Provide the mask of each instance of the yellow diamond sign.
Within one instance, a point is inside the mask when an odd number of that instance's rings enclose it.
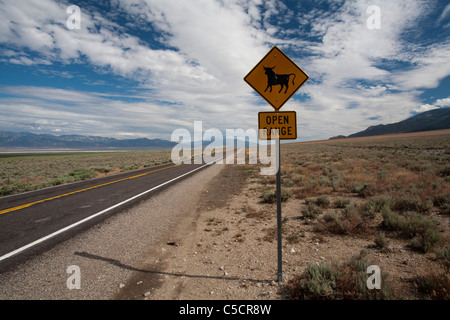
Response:
[[[247,83],[271,105],[277,112],[310,77],[277,47],[273,47],[266,55],[248,74],[244,79]]]

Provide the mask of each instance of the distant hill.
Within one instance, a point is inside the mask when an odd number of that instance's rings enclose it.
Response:
[[[450,129],[450,108],[442,108],[428,111],[399,122],[385,125],[372,126],[363,131],[349,135],[348,138],[357,137],[363,137],[388,134],[403,133],[426,131],[448,129]],[[338,136],[329,139],[343,138],[346,136]]]
[[[121,140],[117,139],[97,136],[67,135],[56,136],[49,134],[35,134],[27,132],[21,132],[19,133],[0,130],[0,148],[6,148],[10,149],[17,148],[42,149],[169,149],[177,144],[173,142],[159,139],[149,139],[145,138],[133,139],[125,139]]]

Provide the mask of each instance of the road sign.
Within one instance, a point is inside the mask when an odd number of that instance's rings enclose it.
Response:
[[[271,140],[276,134],[275,130],[278,130],[279,138],[281,140],[293,140],[297,139],[297,130],[296,111],[287,111],[285,112],[280,111],[276,112],[258,112],[258,124],[259,140]]]
[[[310,77],[301,69],[288,57],[279,49],[275,46],[265,56],[247,75],[244,80],[276,110],[278,111],[292,96]]]
[[[309,78],[307,74],[297,66],[294,62],[275,46],[266,55],[243,79],[274,108],[277,112],[260,112],[258,116],[259,140],[270,140],[274,139],[276,142],[276,156],[278,160],[278,166],[276,176],[277,219],[277,240],[278,262],[278,281],[282,283],[282,244],[281,225],[282,221],[281,212],[281,170],[280,139],[297,139],[296,112],[280,112],[279,110],[292,96]]]

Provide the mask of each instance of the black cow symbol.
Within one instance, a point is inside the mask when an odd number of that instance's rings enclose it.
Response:
[[[276,85],[280,85],[281,87],[279,92],[277,93],[281,93],[281,92],[285,86],[286,88],[284,93],[286,94],[289,87],[289,80],[291,75],[294,75],[294,78],[292,80],[292,84],[295,85],[294,80],[296,76],[294,73],[288,74],[277,74],[272,70],[276,67],[269,68],[267,67],[263,67],[267,76],[268,80],[267,86],[264,92],[266,92],[270,87],[270,92],[272,92],[272,86]]]

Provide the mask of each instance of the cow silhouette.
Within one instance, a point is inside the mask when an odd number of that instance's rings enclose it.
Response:
[[[276,85],[280,85],[281,87],[278,93],[282,93],[281,92],[285,86],[286,88],[284,93],[286,94],[289,87],[289,80],[291,75],[295,75],[294,76],[292,80],[292,84],[295,85],[294,80],[296,76],[294,73],[288,74],[278,74],[273,71],[273,70],[276,66],[271,68],[262,66],[264,69],[268,79],[267,86],[264,92],[266,92],[270,87],[270,92],[272,92],[272,86]]]

